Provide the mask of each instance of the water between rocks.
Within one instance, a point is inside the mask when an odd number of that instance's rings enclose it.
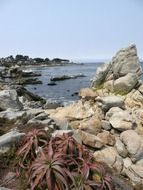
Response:
[[[90,63],[71,65],[65,66],[45,67],[34,67],[30,68],[32,71],[41,73],[41,76],[37,78],[42,81],[43,84],[29,85],[25,87],[32,92],[45,98],[49,100],[54,101],[65,103],[69,103],[70,102],[78,99],[78,96],[74,95],[74,93],[79,91],[82,88],[91,86],[90,85],[90,80],[94,77],[97,67],[101,65],[102,63],[97,62],[95,63]],[[86,77],[77,78],[75,79],[71,79],[60,81],[56,81],[56,85],[55,86],[51,86],[47,85],[50,81],[51,76],[52,77],[64,75],[68,75],[70,76],[80,74],[80,73],[84,74]]]

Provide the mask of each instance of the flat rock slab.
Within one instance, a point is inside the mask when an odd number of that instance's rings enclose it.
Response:
[[[26,117],[26,112],[24,111],[16,111],[18,112],[10,110],[8,108],[8,110],[1,112],[0,113],[0,120],[5,120],[6,119],[10,121],[17,121],[17,120],[22,118],[25,117]]]
[[[84,77],[86,76],[82,74],[79,74],[70,76],[66,75],[58,76],[50,78],[50,81],[60,81],[70,79],[75,79],[79,77]]]

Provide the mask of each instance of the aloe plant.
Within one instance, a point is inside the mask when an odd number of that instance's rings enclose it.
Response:
[[[53,141],[50,141],[48,145],[48,147],[46,151],[41,150],[40,155],[32,164],[29,171],[30,175],[29,181],[31,185],[31,189],[34,190],[42,181],[46,181],[46,184],[49,190],[67,190],[69,189],[68,178],[71,178],[71,176],[69,172],[68,172],[66,168],[65,161],[62,157],[63,157],[63,154],[58,153],[54,154],[54,153],[51,142]]]
[[[102,163],[98,163],[94,161],[92,152],[90,151],[83,145],[78,144],[73,137],[69,134],[65,134],[49,139],[47,134],[45,131],[36,129],[28,133],[23,140],[24,145],[21,145],[17,153],[17,157],[21,159],[19,165],[22,169],[26,167],[26,175],[28,179],[28,183],[30,184],[31,190],[39,189],[58,190],[89,190],[93,189],[98,190],[113,190],[112,184],[112,180],[110,175],[107,171]]]
[[[48,137],[48,136],[45,130],[38,129],[34,129],[32,130],[25,135],[17,152],[17,156],[19,159],[19,165],[24,168],[27,167],[28,163],[35,159],[37,155],[39,148],[39,147],[43,147],[47,143]]]
[[[93,163],[91,166],[92,174],[92,178],[97,184],[97,188],[98,186],[99,190],[112,190],[113,188],[112,180],[111,175],[107,170],[106,168],[105,170],[106,166],[105,168],[104,163],[96,163],[98,164]]]
[[[56,136],[54,140],[56,147],[57,145],[58,151],[61,151],[66,154],[76,154],[77,152],[77,143],[72,136],[72,134],[68,134],[64,133],[63,135],[57,136]]]

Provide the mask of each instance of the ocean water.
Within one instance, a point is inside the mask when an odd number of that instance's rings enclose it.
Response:
[[[73,94],[78,91],[82,88],[90,86],[91,80],[95,75],[96,70],[98,66],[99,66],[104,63],[95,62],[97,63],[87,63],[80,65],[81,64],[65,66],[47,67],[41,67],[29,68],[32,70],[42,74],[39,78],[43,83],[44,84],[31,85],[27,85],[26,88],[32,92],[43,97],[44,98],[51,101],[55,101],[63,103],[68,103],[72,101],[77,100],[79,97]],[[46,85],[50,82],[50,78],[55,76],[68,75],[76,75],[81,73],[83,74],[87,77],[75,78],[77,79],[71,79],[60,81],[56,81],[57,85],[53,86],[50,86]],[[143,63],[141,63],[141,64],[143,68]],[[143,81],[143,77],[142,75],[142,79]]]
[[[35,72],[35,71],[42,74],[39,78],[39,80],[41,80],[43,84],[29,85],[26,86],[26,88],[32,92],[45,98],[51,101],[56,101],[64,103],[65,102],[70,102],[78,99],[78,96],[74,95],[74,93],[78,92],[81,88],[88,87],[90,86],[91,80],[94,77],[96,70],[97,67],[103,63],[86,63],[86,64],[79,65],[81,64],[65,66],[47,67],[40,67],[30,68],[31,70]],[[50,82],[50,78],[56,76],[67,75],[71,76],[80,74],[81,73],[85,75],[85,77],[78,78],[74,79],[70,79],[61,81],[56,81],[56,84],[58,85],[52,86],[46,85]]]

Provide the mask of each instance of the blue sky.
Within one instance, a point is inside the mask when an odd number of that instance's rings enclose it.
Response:
[[[143,58],[143,0],[0,0],[0,57],[4,56],[20,54],[29,55],[33,57],[60,57],[74,59],[107,59],[112,57],[118,49],[125,47],[132,43],[136,43],[140,58]]]

